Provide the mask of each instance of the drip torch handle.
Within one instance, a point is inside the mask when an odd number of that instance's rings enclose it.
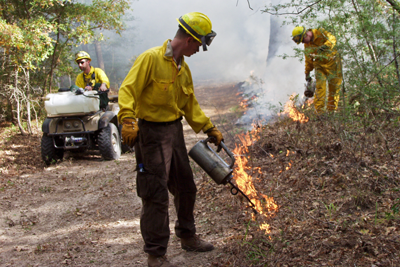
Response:
[[[218,153],[221,149],[219,148],[222,147],[230,158],[231,160],[231,164],[229,165],[230,169],[232,169],[234,165],[235,161],[235,159],[234,155],[226,146],[223,141],[221,141],[217,151]],[[212,138],[214,137],[210,137],[206,139],[205,138],[205,142],[210,142],[211,138]]]

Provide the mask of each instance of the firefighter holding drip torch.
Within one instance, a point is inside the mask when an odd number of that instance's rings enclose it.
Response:
[[[193,212],[197,191],[188,157],[183,134],[182,117],[184,117],[193,130],[197,133],[201,131],[214,138],[215,145],[219,145],[223,138],[221,133],[204,113],[195,97],[191,72],[183,57],[189,57],[198,52],[201,46],[205,52],[216,35],[212,28],[211,20],[204,14],[197,12],[190,12],[178,18],[179,28],[173,40],[166,40],[162,46],[152,48],[144,52],[137,58],[128,74],[120,87],[118,100],[120,108],[118,119],[123,126],[122,131],[123,141],[130,146],[135,144],[135,150],[137,166],[137,192],[142,201],[142,211],[140,221],[141,233],[145,243],[144,250],[148,255],[148,266],[176,266],[167,260],[165,256],[170,235],[168,208],[168,191],[173,195],[177,216],[177,220],[175,224],[175,233],[180,239],[182,249],[189,251],[204,252],[212,250],[214,246],[210,243],[201,239],[197,236]]]
[[[326,99],[326,84],[328,81],[328,99],[326,107],[327,111],[333,111],[337,110],[338,106],[340,88],[342,83],[341,59],[336,48],[336,38],[329,32],[322,28],[316,29],[307,29],[302,26],[296,26],[292,32],[292,40],[297,44],[304,43],[305,57],[305,77],[307,84],[305,94],[306,97],[312,97],[312,79],[310,75],[311,70],[315,70],[316,84],[314,104],[317,113],[320,114],[324,112]]]

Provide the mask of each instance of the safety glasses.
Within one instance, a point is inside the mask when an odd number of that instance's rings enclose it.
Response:
[[[192,36],[194,36],[200,40],[201,40],[203,48],[203,51],[207,51],[207,46],[208,46],[212,43],[213,39],[217,36],[216,32],[212,31],[208,34],[204,36],[205,35],[201,35],[196,32],[181,18],[180,16],[179,21],[186,29]]]
[[[205,43],[208,45],[206,46],[210,46],[210,45],[215,37],[216,37],[216,34],[213,30],[212,32],[208,34],[204,37],[205,41]]]
[[[297,35],[292,38],[292,40],[298,44],[302,41],[303,38],[301,37],[304,35],[299,34],[301,35]]]

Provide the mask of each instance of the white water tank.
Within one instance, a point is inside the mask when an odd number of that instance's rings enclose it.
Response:
[[[51,94],[46,95],[45,108],[49,116],[50,115],[54,115],[76,113],[90,113],[98,111],[100,103],[99,96],[95,95],[98,91],[85,91],[84,94],[77,95],[73,92],[67,91],[69,92],[62,92]]]

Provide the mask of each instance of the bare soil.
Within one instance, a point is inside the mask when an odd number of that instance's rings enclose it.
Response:
[[[341,116],[341,112],[316,117],[311,107],[301,111],[311,120],[303,124],[282,116],[264,126],[259,124],[257,141],[249,142],[247,150],[237,157],[245,157],[248,162],[247,172],[251,177],[262,205],[266,206],[267,197],[273,197],[279,209],[268,219],[263,214],[254,215],[243,197],[231,195],[229,186],[217,185],[192,161],[192,167],[198,189],[195,211],[197,230],[201,237],[213,243],[216,249],[206,253],[186,252],[180,248],[180,243],[173,233],[176,215],[170,202],[170,220],[171,236],[167,257],[178,266],[241,266],[400,266],[400,141],[399,137],[400,113],[396,111],[377,113],[367,120],[365,114],[356,113],[352,116]],[[134,154],[124,154],[118,161],[103,161],[99,155],[67,155],[63,161],[49,167],[45,166],[40,157],[40,132],[30,136],[21,136],[16,127],[4,124],[0,129],[0,266],[146,266],[147,262],[139,227],[141,204],[136,194]],[[243,113],[236,84],[209,84],[196,87],[196,95],[203,109],[223,133],[227,146],[232,150],[241,142],[236,134],[244,132],[236,122]],[[183,121],[188,151],[198,141],[204,139],[206,134],[196,134]],[[259,228],[268,222],[270,234]]]
[[[147,255],[143,251],[143,242],[139,227],[139,220],[141,209],[141,201],[136,194],[135,153],[123,154],[119,160],[111,161],[103,161],[99,155],[86,154],[82,155],[66,154],[63,161],[49,167],[42,162],[40,154],[40,144],[41,132],[31,136],[20,136],[18,128],[5,125],[1,128],[0,195],[0,266],[147,266]],[[225,207],[215,205],[216,194],[223,193],[221,197],[228,196],[230,190],[215,186],[214,192],[207,192],[203,185],[210,182],[203,172],[194,167],[199,193],[195,211],[197,230],[201,237],[210,241],[216,246],[216,250],[206,253],[195,253],[182,250],[178,238],[173,234],[175,215],[171,200],[170,217],[171,238],[167,255],[170,260],[179,266],[210,266],[221,257],[223,245],[231,234],[235,219]],[[227,122],[234,121],[240,113],[234,113],[231,108],[238,105],[237,87],[233,84],[218,86],[213,85],[199,86],[196,90],[196,95],[204,111],[214,122],[227,130],[232,124]],[[196,135],[184,120],[185,135],[188,150],[199,140],[207,137],[202,133]],[[233,140],[227,140],[228,145]]]

